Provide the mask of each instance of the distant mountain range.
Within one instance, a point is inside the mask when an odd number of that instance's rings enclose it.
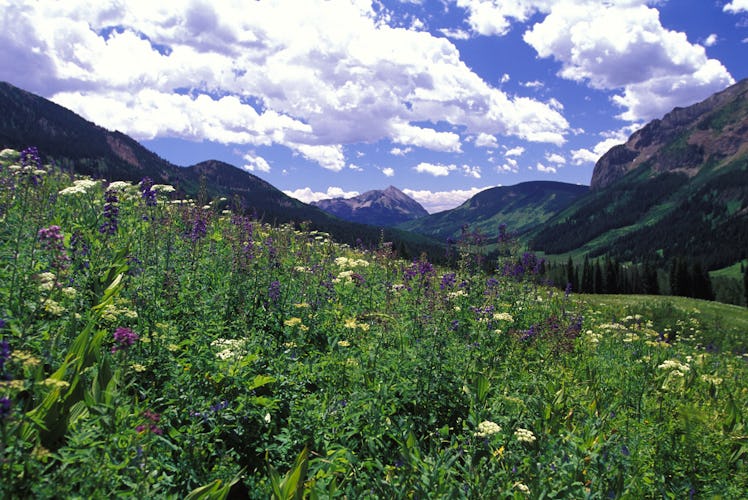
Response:
[[[572,253],[594,256],[608,254],[624,261],[668,260],[678,257],[700,260],[708,270],[730,265],[746,257],[748,250],[748,78],[699,103],[686,108],[677,108],[659,120],[654,120],[632,135],[626,143],[613,148],[600,158],[595,167],[589,194],[579,199],[532,232],[529,239],[532,248],[554,254]]]
[[[341,198],[327,199],[310,203],[325,211],[343,219],[360,223],[378,226],[393,226],[403,222],[427,216],[428,212],[417,202],[395,187],[390,186],[384,190],[372,190],[351,198]]]
[[[494,239],[500,223],[519,236],[533,249],[549,255],[595,256],[610,255],[622,261],[658,261],[660,265],[676,257],[699,259],[708,270],[724,267],[746,257],[748,243],[748,78],[694,106],[676,109],[633,134],[625,144],[614,147],[596,163],[590,187],[554,182],[530,182],[485,190],[454,209],[430,215],[421,206],[394,187],[370,191],[349,200],[322,200],[313,207],[290,197],[258,177],[226,163],[210,160],[183,168],[169,163],[121,132],[110,132],[47,100],[6,83],[0,83],[0,146],[21,149],[35,144],[46,159],[74,172],[101,178],[137,181],[148,175],[157,182],[172,184],[181,192],[195,197],[201,190],[211,197],[224,196],[236,207],[270,222],[307,222],[311,228],[331,233],[339,242],[379,242],[383,225],[385,240],[393,241],[402,256],[416,256],[425,251],[434,261],[443,257],[446,238],[458,238],[464,225]]]
[[[541,225],[575,201],[589,192],[589,187],[565,183],[546,181],[524,182],[513,186],[489,188],[475,195],[457,208],[441,212],[400,224],[399,228],[429,236],[442,242],[449,238],[458,239],[464,225],[468,225],[472,231],[480,231],[483,235],[495,238],[500,224],[506,224],[510,231],[521,235]]]

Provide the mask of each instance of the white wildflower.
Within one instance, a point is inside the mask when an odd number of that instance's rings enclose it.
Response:
[[[479,423],[477,430],[473,435],[479,437],[485,437],[497,433],[501,431],[501,427],[495,423],[487,420]]]
[[[515,436],[518,441],[530,443],[535,442],[536,438],[531,430],[526,429],[522,428],[518,428],[514,433]]]

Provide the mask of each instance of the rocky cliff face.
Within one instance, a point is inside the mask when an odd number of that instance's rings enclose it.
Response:
[[[312,204],[336,216],[346,220],[372,225],[383,226],[391,226],[428,215],[427,211],[418,203],[393,186],[391,186],[384,190],[371,190],[353,198],[345,199],[341,198],[321,200]]]
[[[716,166],[748,151],[748,78],[694,105],[684,108],[676,108],[661,119],[654,120],[633,134],[625,144],[614,147],[601,157],[595,166],[591,182],[591,189],[596,190],[609,186],[628,173],[646,163],[650,166],[653,174],[668,172],[682,172],[692,177],[705,165]]]

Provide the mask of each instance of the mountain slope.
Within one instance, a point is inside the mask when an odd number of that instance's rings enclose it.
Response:
[[[535,231],[531,240],[532,248],[554,254],[569,252],[588,253],[592,256],[608,253],[622,260],[669,259],[676,257],[697,258],[710,270],[738,261],[748,248],[748,80],[744,80],[692,107],[674,110],[660,120],[655,120],[631,136],[627,143],[613,148],[597,162],[592,179],[592,192],[549,221],[542,231]]]
[[[174,165],[150,151],[125,134],[109,131],[50,101],[4,82],[0,82],[0,149],[9,148],[20,150],[32,145],[37,147],[44,162],[53,162],[62,168],[79,174],[112,180],[127,180],[136,182],[148,175],[157,183],[171,184],[181,193],[196,197],[202,188],[209,197],[225,197],[244,211],[272,223],[309,222],[310,228],[330,233],[337,241],[351,243],[360,240],[366,244],[376,244],[383,237],[394,244],[403,254],[416,255],[424,251],[437,258],[444,254],[441,246],[425,237],[389,229],[383,233],[377,228],[342,220],[290,197],[260,178],[227,163],[211,160],[184,168]]]
[[[392,185],[384,190],[371,190],[355,197],[346,199],[340,198],[321,200],[312,204],[331,214],[346,220],[377,226],[393,226],[403,222],[421,217],[427,216],[428,212],[417,202]]]
[[[420,233],[434,238],[440,241],[459,237],[463,226],[468,225],[473,230],[477,230],[486,235],[496,235],[499,224],[506,224],[510,231],[522,234],[542,224],[552,216],[565,208],[574,201],[588,192],[588,187],[565,183],[546,181],[524,182],[513,186],[490,188],[477,194],[456,208],[398,225],[399,228]]]

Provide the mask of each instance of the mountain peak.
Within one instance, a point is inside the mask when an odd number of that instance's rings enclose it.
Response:
[[[350,221],[379,226],[391,226],[428,215],[428,213],[421,205],[394,186],[390,186],[383,190],[370,190],[352,198],[345,199],[340,198],[321,200],[312,204],[336,216]]]

